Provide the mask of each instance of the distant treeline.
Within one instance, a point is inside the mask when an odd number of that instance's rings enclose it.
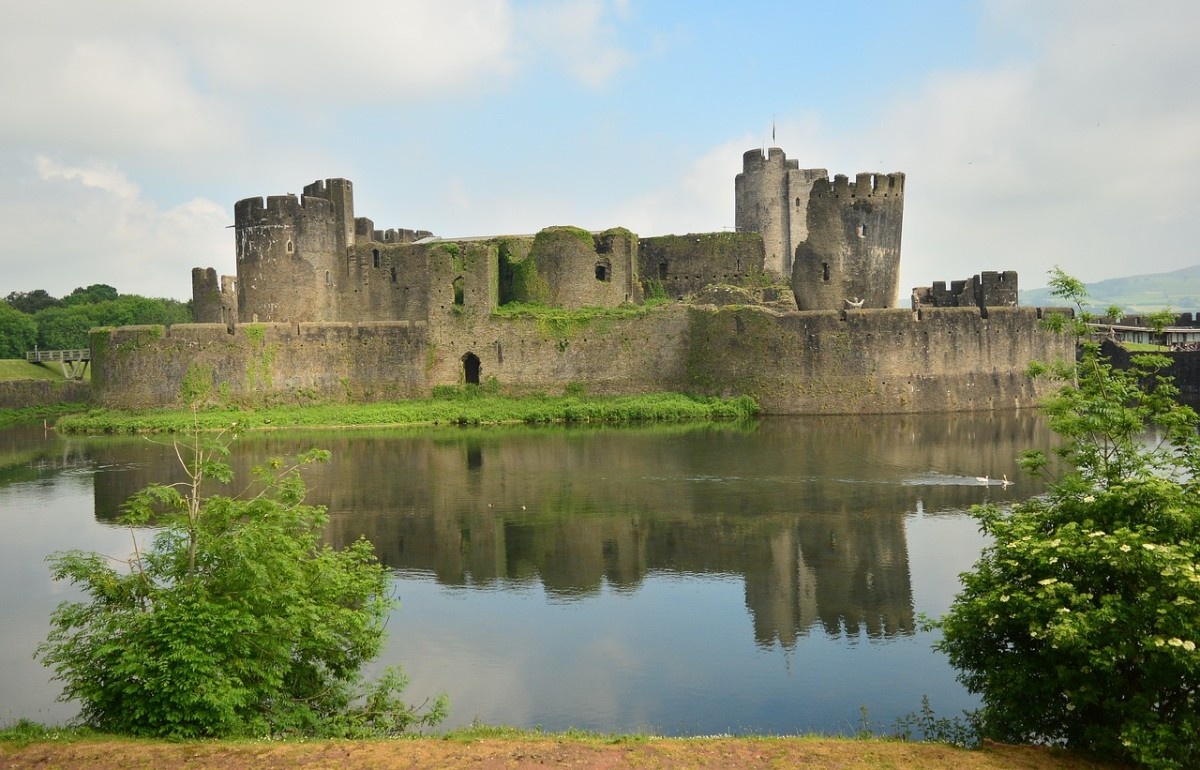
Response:
[[[193,319],[191,303],[165,298],[150,298],[132,294],[121,294],[113,287],[101,283],[75,289],[71,294],[59,299],[40,289],[27,292],[12,291],[0,303],[0,358],[23,358],[26,352],[36,348],[48,350],[84,348],[88,347],[88,331],[91,327],[148,324],[163,324],[190,323]]]

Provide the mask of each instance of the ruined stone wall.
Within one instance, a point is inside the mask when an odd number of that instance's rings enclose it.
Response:
[[[598,236],[576,227],[551,227],[540,231],[535,238],[529,255],[546,287],[545,304],[570,309],[585,307],[613,307],[623,303],[640,301],[640,282],[637,275],[637,239],[631,232],[620,228],[606,231]]]
[[[224,325],[202,324],[94,330],[92,391],[97,404],[119,408],[182,405],[199,396],[217,402],[251,403],[385,400],[429,395],[434,385],[464,383],[471,358],[480,382],[493,380],[507,393],[559,393],[574,384],[595,395],[675,391],[717,395],[749,394],[771,414],[938,412],[1018,408],[1032,405],[1044,387],[1025,375],[1030,360],[1052,361],[1074,355],[1069,341],[1040,328],[1035,308],[994,308],[986,318],[972,308],[923,309],[918,315],[906,310],[778,313],[758,308],[723,308],[671,305],[628,317],[603,317],[556,321],[542,317],[506,318],[450,310],[433,312],[429,323],[396,322],[238,325],[231,334]]]
[[[235,276],[218,276],[214,268],[193,268],[192,277],[193,320],[198,323],[236,323],[238,318],[237,309],[237,284]]]
[[[428,251],[425,247],[408,244],[388,244],[368,241],[356,244],[348,257],[349,271],[347,286],[340,303],[341,321],[424,320],[428,314],[430,279],[428,268]]]
[[[67,403],[84,403],[90,400],[90,385],[85,382],[73,381],[31,380],[18,380],[0,381],[0,409],[18,409],[28,407]]]
[[[201,268],[197,267],[192,269],[192,284],[193,318],[198,323],[219,323],[222,319],[221,311],[222,307],[219,278],[214,268]]]
[[[303,404],[319,401],[375,401],[428,395],[429,387],[425,370],[426,329],[425,323],[394,322],[353,324],[332,322],[317,324],[242,324],[230,330],[222,324],[183,324],[170,327],[146,326],[94,329],[91,334],[93,389],[97,403],[114,408],[133,409],[160,406],[182,407],[192,402],[258,405],[278,403]]]
[[[903,207],[904,173],[886,174],[859,174],[853,184],[843,175],[837,175],[832,183],[817,181],[813,185],[807,209],[808,239],[797,246],[795,263],[791,275],[793,289],[799,310],[837,310],[859,302],[865,308],[890,308],[895,306],[898,292]]]
[[[644,281],[658,281],[668,297],[678,299],[690,298],[710,284],[723,284],[741,286],[757,286],[763,284],[764,262],[763,238],[756,232],[720,232],[643,238],[639,243],[639,272]]]
[[[688,326],[687,311],[680,305],[649,310],[645,314],[624,318],[604,317],[559,321],[535,317],[473,317],[465,314],[436,317],[430,322],[429,378],[433,384],[456,384],[464,381],[464,360],[469,354],[478,358],[480,382],[486,382],[494,378],[504,392],[518,395],[537,392],[559,394],[573,384],[592,394],[618,394],[675,391],[684,387]]]
[[[1039,328],[1037,308],[995,308],[983,319],[977,309],[923,309],[917,321],[910,310],[885,310],[776,314],[754,308],[696,308],[692,312],[688,369],[692,388],[711,394],[746,393],[756,396],[766,412],[777,414],[942,412],[1013,408],[1032,405],[1045,386],[1026,376],[1029,361],[1065,359],[1074,355],[1069,340]]]
[[[985,271],[969,279],[951,281],[948,288],[945,281],[938,281],[927,287],[915,287],[912,293],[913,309],[920,307],[1010,307],[1018,305],[1018,275],[1016,271]]]

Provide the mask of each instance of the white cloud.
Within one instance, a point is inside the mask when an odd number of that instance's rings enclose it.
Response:
[[[1018,1],[993,4],[993,23],[1019,30],[1029,47],[992,68],[938,73],[928,78],[921,90],[881,106],[877,114],[887,117],[868,128],[838,137],[847,155],[854,155],[862,170],[901,170],[907,172],[903,284],[963,278],[981,270],[1018,269],[1023,287],[1044,286],[1047,269],[1056,264],[1085,280],[1175,269],[1200,262],[1200,249],[1186,236],[1200,209],[1191,193],[1192,180],[1200,175],[1200,106],[1185,84],[1200,81],[1200,53],[1186,31],[1200,27],[1200,7],[1190,3],[1141,4],[1060,2],[1037,3]],[[872,165],[881,157],[887,169]]]
[[[40,178],[45,181],[60,180],[77,181],[86,187],[95,188],[109,192],[119,199],[135,199],[139,192],[138,187],[129,180],[127,176],[111,163],[98,163],[88,166],[66,166],[44,156],[38,156],[34,162]]]
[[[9,143],[43,147],[69,145],[82,152],[196,152],[233,141],[238,135],[237,124],[224,104],[199,93],[190,85],[186,63],[177,52],[158,42],[132,45],[125,41],[87,37],[51,45],[38,35],[0,48],[0,96],[8,106],[0,120],[0,137]]]
[[[93,283],[108,283],[123,292],[190,299],[190,268],[227,265],[234,244],[225,227],[232,218],[224,206],[198,197],[163,208],[146,198],[121,170],[109,163],[70,165],[42,156],[35,162],[36,175],[19,178],[19,187],[0,198],[0,227],[9,241],[0,263],[5,284],[2,292],[44,289],[57,296]]]
[[[610,8],[608,0],[573,0],[569,2],[542,2],[523,11],[521,15],[520,32],[523,43],[531,43],[532,54],[543,52],[560,61],[574,77],[588,87],[595,89],[602,88],[634,63],[635,57],[629,50],[619,44],[618,31],[608,20]],[[628,2],[613,2],[612,14],[620,21],[629,17]]]
[[[437,92],[476,91],[512,73],[513,13],[505,0],[441,0],[431,3],[348,0],[339,3],[266,1],[247,4],[231,0],[184,5],[172,12],[182,22],[197,25],[201,30],[192,43],[201,69],[222,89],[323,100],[332,105],[371,96],[380,100],[404,99]]]

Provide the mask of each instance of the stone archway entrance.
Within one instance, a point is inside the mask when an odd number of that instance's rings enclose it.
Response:
[[[472,353],[468,352],[462,358],[464,377],[466,384],[480,385],[480,377],[481,363],[479,357]]]

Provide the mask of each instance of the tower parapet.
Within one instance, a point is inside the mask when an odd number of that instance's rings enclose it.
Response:
[[[743,154],[743,171],[735,177],[735,227],[740,232],[758,232],[763,238],[765,254],[764,269],[786,280],[790,277],[796,247],[808,238],[807,207],[812,186],[818,180],[827,180],[828,172],[824,169],[800,169],[798,160],[789,160],[782,149],[773,147],[764,152],[758,149],[748,151]]]
[[[347,273],[346,255],[355,238],[352,182],[344,179],[329,179],[306,186],[301,197],[291,194],[263,197],[243,199],[235,204],[235,224],[240,320],[246,322],[325,320],[336,317],[337,295]]]
[[[826,180],[815,180],[812,184],[806,213],[808,230],[806,239],[797,245],[791,279],[798,306],[801,310],[831,310],[849,307],[888,308],[895,306],[898,291],[905,175],[899,172],[887,174],[859,173],[852,183],[846,175],[836,175],[831,183]]]

